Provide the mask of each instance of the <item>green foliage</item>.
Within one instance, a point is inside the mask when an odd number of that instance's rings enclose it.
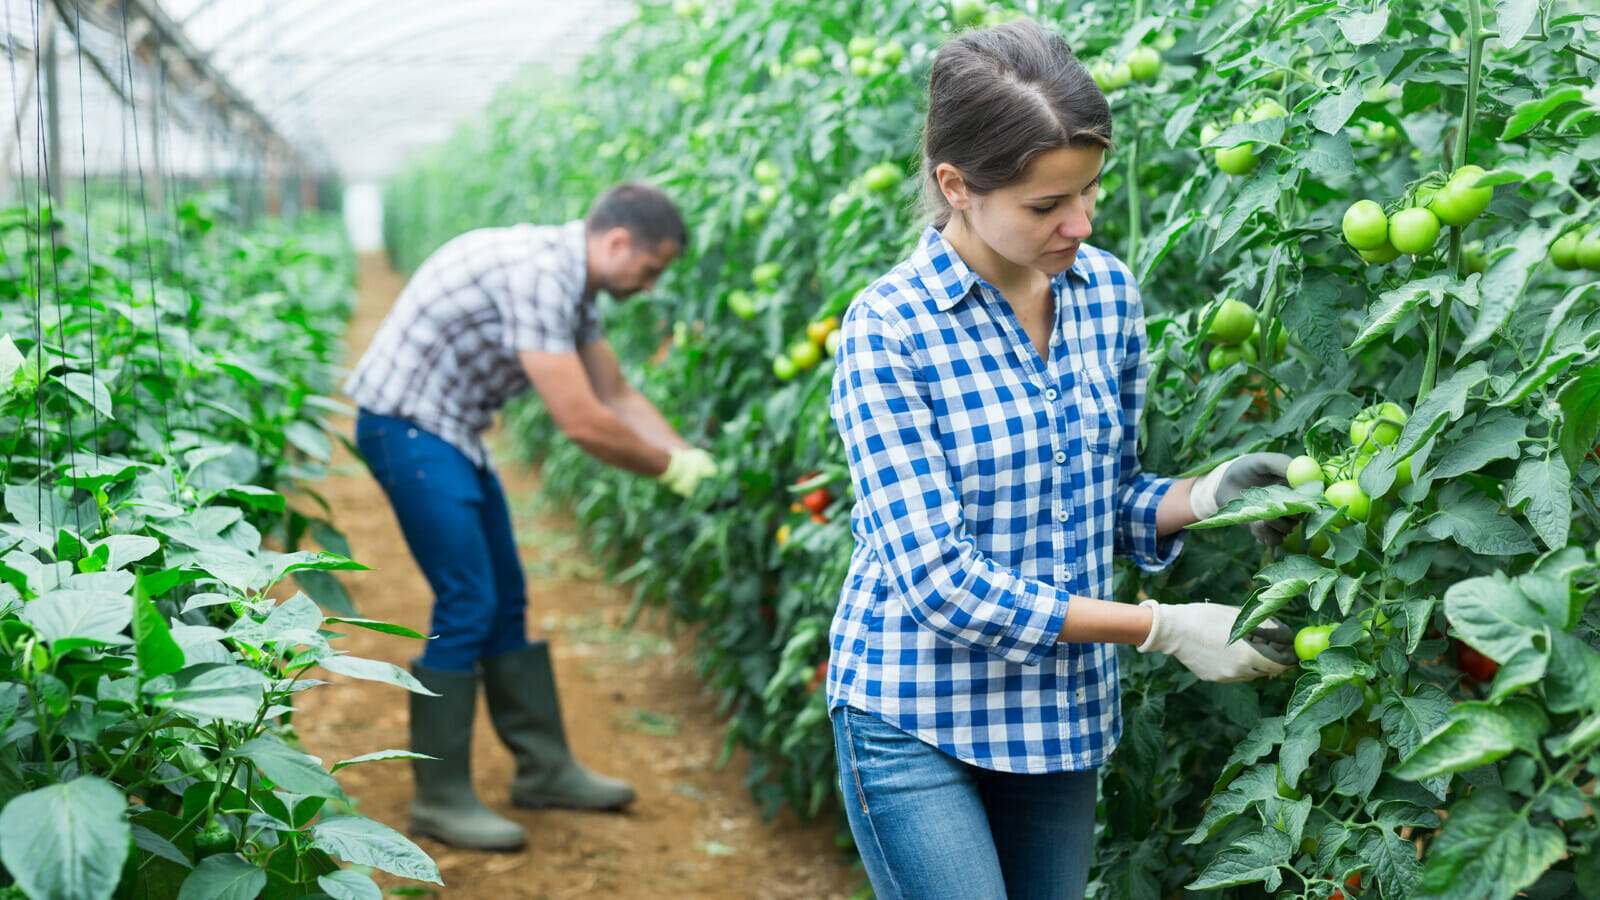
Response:
[[[1199,2],[958,4],[921,0],[869,4],[729,1],[648,7],[571,81],[533,76],[506,89],[489,114],[389,186],[392,248],[406,264],[468,226],[575,218],[592,196],[618,179],[650,178],[679,198],[694,229],[693,247],[652,298],[607,309],[608,331],[639,384],[731,472],[685,506],[646,481],[605,470],[562,441],[537,408],[511,419],[617,575],[699,631],[701,671],[726,700],[730,743],[753,751],[752,787],[765,802],[812,813],[836,786],[819,695],[806,692],[851,549],[844,459],[825,407],[830,365],[778,381],[771,360],[906,252],[919,226],[917,174],[886,196],[862,183],[882,163],[916,174],[916,136],[929,55],[953,28],[1026,12],[1060,30],[1109,90],[1119,147],[1109,158],[1093,241],[1127,259],[1143,286],[1152,359],[1142,458],[1147,471],[1190,475],[1241,452],[1266,449],[1316,457],[1331,480],[1353,480],[1372,503],[1366,522],[1349,522],[1319,490],[1253,492],[1217,521],[1239,523],[1297,511],[1304,522],[1285,548],[1263,552],[1240,527],[1194,530],[1177,565],[1157,576],[1121,569],[1114,596],[1243,603],[1242,629],[1271,615],[1291,625],[1334,624],[1330,648],[1281,682],[1203,685],[1171,661],[1125,654],[1123,744],[1106,771],[1096,887],[1102,897],[1164,897],[1184,888],[1224,895],[1434,897],[1595,896],[1599,828],[1588,793],[1600,768],[1597,584],[1600,315],[1593,272],[1546,263],[1552,242],[1596,218],[1600,181],[1597,36],[1576,3]],[[1352,202],[1372,198],[1387,214],[1428,204],[1468,164],[1485,172],[1457,190],[1493,189],[1486,210],[1414,257],[1348,247],[1340,223]],[[1254,354],[1209,370],[1211,316],[1225,298],[1255,310]],[[1410,413],[1392,445],[1349,446],[1351,420],[1386,400]],[[1115,77],[1140,46],[1158,47],[1162,62],[1151,82]],[[819,522],[789,504],[819,483],[841,498]],[[1247,175],[1219,172],[1213,151],[1241,146],[1253,155]],[[893,38],[904,57],[873,70],[862,51]],[[1471,648],[1499,667],[1492,675],[1463,661]]]
[[[366,874],[341,870],[329,854],[410,877],[439,880],[431,859],[391,829],[352,815],[323,816],[349,804],[332,775],[299,746],[290,722],[295,694],[317,683],[302,678],[313,665],[410,689],[421,687],[395,666],[346,657],[331,646],[331,623],[368,624],[356,618],[328,619],[305,592],[278,602],[268,593],[287,577],[359,567],[330,523],[290,507],[326,469],[339,339],[352,300],[350,258],[331,222],[240,233],[218,227],[200,205],[187,204],[171,226],[127,234],[103,219],[41,218],[26,209],[0,214],[0,560],[0,878],[28,898],[171,898],[356,896],[378,890]],[[317,597],[332,608],[351,614],[348,596],[337,590]],[[297,549],[309,534],[325,551]]]

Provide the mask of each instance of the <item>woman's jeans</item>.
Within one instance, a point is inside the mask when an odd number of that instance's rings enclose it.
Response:
[[[1097,793],[1096,771],[1028,775],[996,772],[968,765],[863,711],[842,707],[831,713],[837,758],[850,828],[878,900],[1018,900],[1022,898],[1083,898],[1092,857]]]
[[[449,443],[409,421],[360,411],[356,422],[356,442],[370,469],[390,500],[410,551],[435,594],[431,626],[433,638],[426,643],[419,662],[430,669],[472,673],[478,659],[525,647],[526,586],[502,485],[492,470],[478,467]]]

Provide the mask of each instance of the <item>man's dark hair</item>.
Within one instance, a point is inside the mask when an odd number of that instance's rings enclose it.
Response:
[[[1027,19],[953,37],[938,51],[930,73],[929,104],[924,131],[924,187],[936,224],[946,223],[952,213],[933,175],[939,164],[949,162],[959,170],[972,193],[986,194],[1017,181],[1034,157],[1061,147],[1113,147],[1109,102],[1062,38]]]
[[[680,253],[688,248],[688,234],[680,210],[666,194],[657,188],[642,183],[628,182],[611,187],[594,202],[585,218],[586,230],[593,235],[618,227],[626,228],[637,247],[653,250],[664,240],[671,240],[676,244]]]

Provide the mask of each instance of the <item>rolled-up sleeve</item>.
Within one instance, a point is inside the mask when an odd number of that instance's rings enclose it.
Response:
[[[1000,566],[982,553],[964,525],[963,508],[954,485],[930,391],[910,341],[882,312],[857,302],[842,327],[843,351],[834,379],[830,410],[843,438],[857,498],[857,527],[903,599],[913,620],[952,643],[980,650],[1014,663],[1034,665],[1056,645],[1070,596],[1064,591]]]
[[[1172,564],[1181,552],[1184,541],[1184,532],[1162,538],[1157,532],[1157,510],[1162,499],[1177,480],[1143,473],[1138,456],[1139,423],[1142,416],[1149,370],[1146,335],[1141,303],[1137,299],[1137,292],[1130,289],[1134,297],[1123,335],[1125,344],[1120,395],[1121,411],[1125,425],[1117,493],[1113,553],[1132,558],[1144,571],[1157,572]]]

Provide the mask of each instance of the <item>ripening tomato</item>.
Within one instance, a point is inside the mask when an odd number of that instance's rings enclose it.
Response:
[[[1472,682],[1484,683],[1493,680],[1498,669],[1498,663],[1464,642],[1456,640],[1457,658],[1457,666],[1464,676]]]
[[[822,515],[831,504],[834,499],[827,487],[819,487],[804,495],[801,502],[806,509],[814,515]]]
[[[837,330],[839,324],[837,317],[829,316],[824,319],[807,324],[806,332],[809,339],[819,345],[825,345],[829,336]]]
[[[822,357],[821,351],[817,344],[809,340],[793,343],[789,350],[789,358],[795,367],[800,370],[810,369],[819,363]]]

